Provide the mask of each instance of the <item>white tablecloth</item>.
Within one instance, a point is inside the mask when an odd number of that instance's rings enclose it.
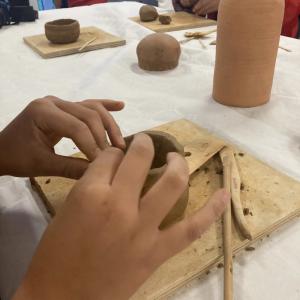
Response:
[[[263,107],[248,109],[240,109],[225,107],[214,102],[211,96],[215,49],[213,45],[204,50],[196,40],[182,46],[182,54],[179,66],[173,71],[154,73],[144,72],[138,68],[135,50],[139,40],[151,32],[127,19],[136,15],[141,4],[130,2],[104,4],[86,7],[41,12],[38,22],[2,28],[0,34],[0,130],[33,99],[50,94],[69,100],[78,100],[86,98],[104,98],[121,99],[126,102],[125,110],[114,115],[125,135],[155,126],[175,119],[186,118],[236,144],[260,159],[295,178],[300,180],[300,41],[281,37],[281,45],[290,48],[292,53],[279,50],[271,102]],[[300,299],[300,221],[295,220],[258,245],[256,251],[244,253],[234,261],[234,279],[235,299],[250,300],[254,299],[275,300],[287,299],[292,300]],[[0,295],[3,300],[8,300],[21,279],[47,222],[37,205],[26,179],[4,177],[0,179]],[[46,60],[41,58],[22,42],[23,36],[42,33],[44,23],[50,20],[63,17],[77,18],[83,26],[94,25],[126,39],[126,46],[89,52],[81,54]],[[203,280],[196,280],[175,295],[173,299],[222,299],[222,270],[215,270]],[[56,149],[63,154],[69,154],[74,151],[71,143],[65,139]],[[170,33],[178,39],[183,39],[183,31]],[[204,41],[207,45],[214,37]]]

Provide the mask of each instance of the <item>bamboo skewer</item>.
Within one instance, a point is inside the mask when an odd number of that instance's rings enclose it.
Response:
[[[279,48],[288,52],[292,52],[292,50],[285,47],[279,45]]]
[[[233,275],[232,252],[232,244],[231,215],[231,201],[229,201],[223,215],[223,238],[224,260],[224,300],[233,300]],[[226,147],[220,151],[220,154],[223,166],[223,184],[225,189],[229,192],[231,191],[231,163],[226,151]]]
[[[93,38],[86,42],[82,47],[78,49],[78,52],[82,52],[87,46],[97,39],[97,37],[93,37]]]

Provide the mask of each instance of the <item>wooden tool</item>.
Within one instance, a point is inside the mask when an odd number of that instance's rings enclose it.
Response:
[[[180,41],[179,41],[181,44],[186,43],[192,40],[197,39],[198,39],[203,48],[207,48],[206,47],[202,41],[201,42],[201,38],[202,38],[208,35],[217,31],[217,29],[214,29],[209,31],[203,32],[185,32],[184,36],[187,38]]]
[[[77,41],[73,43],[67,44],[53,44],[48,41],[44,34],[26,37],[24,37],[24,42],[41,56],[44,58],[50,58],[74,54],[79,52],[83,52],[95,50],[105,48],[114,47],[123,45],[127,42],[123,39],[106,32],[96,27],[85,27],[80,29],[80,35]]]
[[[186,12],[174,12],[166,14],[172,18],[172,19],[171,23],[167,25],[161,24],[158,19],[154,21],[148,22],[143,22],[141,21],[139,16],[131,18],[130,19],[135,22],[153,31],[158,32],[166,32],[193,28],[209,26],[218,24],[216,22],[216,21],[193,15],[195,14],[190,14]]]
[[[232,228],[231,219],[232,221],[231,212],[231,201],[229,201],[223,215],[223,238],[224,260],[224,300],[233,300],[233,274],[232,253]],[[231,193],[232,164],[230,159],[228,155],[227,146],[220,151],[220,156],[222,161],[223,169],[223,185],[227,192]]]
[[[232,229],[232,250],[235,255],[239,253],[246,255],[243,249],[262,239],[282,225],[300,215],[300,203],[299,199],[300,189],[300,183],[275,170],[235,147],[232,147],[242,180],[245,187],[241,195],[241,205],[249,209],[250,213],[245,217],[249,228],[253,235],[252,241],[243,238],[234,225]],[[167,261],[160,267],[151,276],[130,300],[143,300],[162,299],[169,295],[179,287],[184,285],[215,267],[223,261],[223,234],[221,221],[217,220],[203,236],[193,243],[189,247]],[[186,212],[186,217],[194,214],[198,209],[206,204],[208,198],[218,189],[222,186],[222,176],[216,170],[220,163],[218,157],[214,156],[190,176],[189,202]],[[153,130],[164,131],[174,136],[187,150],[189,145],[204,142],[219,143],[223,145],[228,143],[216,137],[204,129],[187,120],[178,120],[153,128]],[[55,177],[39,177],[31,180],[45,202],[52,215],[59,211],[75,181],[70,179]],[[203,157],[202,153],[203,149],[198,150],[194,146],[191,157],[185,157],[191,159],[196,156]],[[60,251],[65,251],[62,247]]]
[[[241,181],[236,161],[233,150],[229,147],[225,147],[222,151],[224,155],[226,155],[228,158],[230,162],[231,166],[231,194],[232,204],[235,220],[239,230],[243,237],[250,240],[252,239],[252,234],[247,223],[246,218],[245,218],[240,196],[241,190]]]
[[[292,52],[292,50],[285,47],[279,45],[279,48],[287,52]]]
[[[78,51],[78,52],[82,52],[87,46],[97,39],[97,37],[93,37],[93,38],[86,42]]]

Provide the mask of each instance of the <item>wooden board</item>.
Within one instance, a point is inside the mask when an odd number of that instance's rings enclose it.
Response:
[[[193,15],[195,14],[191,14],[184,12],[175,12],[171,13],[165,14],[171,16],[172,20],[172,22],[168,25],[164,25],[160,23],[158,19],[154,21],[148,22],[143,22],[141,21],[139,16],[131,18],[130,19],[147,28],[153,31],[158,32],[166,32],[186,29],[209,26],[213,25],[217,25],[216,21]]]
[[[291,219],[300,215],[300,183],[284,175],[236,148],[236,158],[244,188],[241,194],[242,207],[249,208],[250,214],[246,216],[249,227],[254,237],[253,241],[243,240],[233,224],[233,252],[237,253],[256,240],[260,239]],[[133,300],[158,299],[170,294],[177,288],[187,283],[218,264],[223,259],[222,240],[222,229],[220,219],[198,240],[189,247],[163,264],[145,283],[132,298]],[[205,204],[208,198],[214,191],[222,186],[222,175],[217,174],[220,167],[219,155],[215,155],[192,175],[190,179],[190,194],[186,217]],[[181,144],[188,146],[192,156],[187,157],[189,166],[194,166],[197,160],[202,161],[201,146],[199,151],[194,147],[189,147],[192,144],[210,141],[214,144],[219,142],[226,143],[186,120],[178,120],[153,129],[167,132],[175,136]],[[53,214],[59,210],[74,182],[73,180],[51,177],[41,177],[35,179],[34,184],[37,188]]]
[[[114,47],[123,45],[127,42],[123,39],[106,32],[96,27],[90,26],[92,27],[85,27],[80,29],[80,35],[77,41],[73,43],[60,45],[58,44],[53,44],[47,40],[46,36],[43,34],[32,36],[24,37],[24,42],[28,45],[35,51],[44,58],[50,58],[68,55],[78,53],[94,50],[105,48]],[[86,43],[94,38],[95,37],[97,38],[88,45],[81,51],[78,50]]]

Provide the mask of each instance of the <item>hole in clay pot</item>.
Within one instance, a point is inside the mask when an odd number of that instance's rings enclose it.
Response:
[[[191,152],[186,152],[185,151],[184,156],[187,157],[191,156]]]
[[[59,19],[51,22],[48,22],[52,25],[59,25],[59,26],[72,24],[72,23],[76,22],[76,20],[70,19]]]
[[[151,168],[151,169],[158,168],[159,168],[165,165],[166,163],[167,154],[170,152],[175,152],[179,153],[180,151],[176,144],[169,138],[166,136],[154,133],[155,132],[145,132],[146,134],[150,136],[153,142],[154,148],[155,153]],[[125,138],[125,141],[128,149],[132,141],[134,136],[130,136]]]

